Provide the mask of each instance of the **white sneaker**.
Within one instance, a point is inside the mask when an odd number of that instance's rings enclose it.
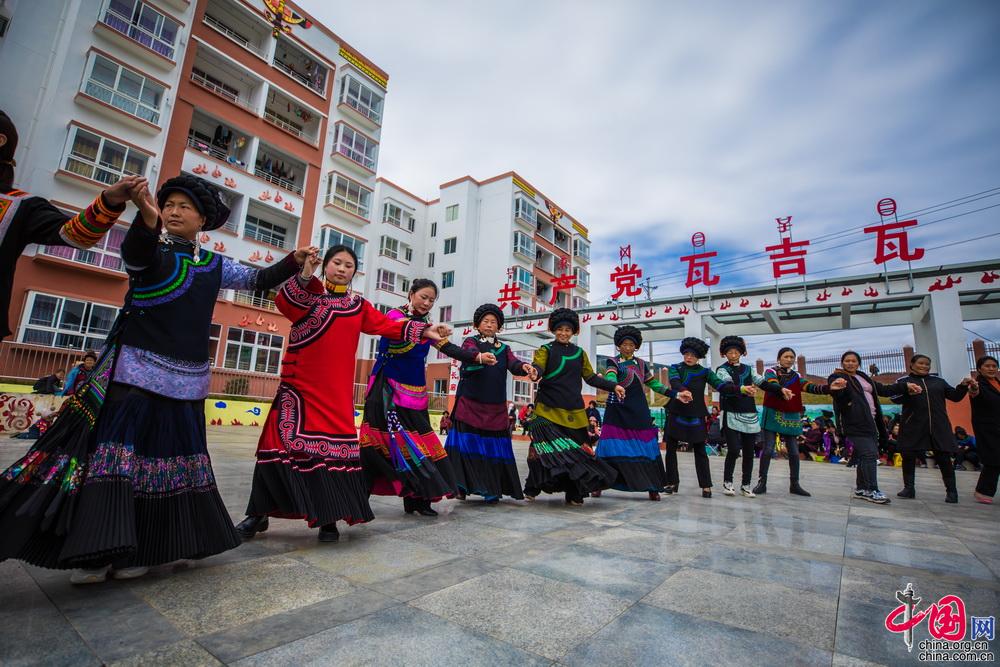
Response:
[[[725,495],[730,496],[735,496],[734,486],[732,482],[724,482],[723,487]]]
[[[742,485],[740,489],[742,496],[752,498],[756,496],[749,485]]]
[[[148,573],[149,567],[130,567],[128,568],[117,569],[112,572],[113,579],[122,580],[134,579],[143,576]]]
[[[869,492],[865,490],[859,489],[855,489],[853,493],[854,497],[859,498],[864,498],[868,496]]]
[[[876,490],[871,492],[865,496],[865,500],[877,504],[889,504],[890,500],[885,494],[880,491]]]
[[[70,583],[76,585],[82,585],[98,583],[102,583],[106,581],[108,571],[110,570],[110,565],[95,569],[75,569],[72,573],[70,579]]]

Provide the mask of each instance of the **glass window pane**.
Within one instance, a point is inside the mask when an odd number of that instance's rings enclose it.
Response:
[[[138,99],[144,82],[144,78],[128,70],[123,70],[119,79],[118,88],[120,92],[133,98]]]
[[[92,161],[96,159],[100,143],[100,139],[97,136],[85,131],[77,129],[73,144],[71,150],[72,154]]]
[[[86,304],[82,302],[67,299],[64,302],[59,322],[59,328],[75,331],[80,331],[83,322],[83,318]]]
[[[92,73],[92,78],[110,87],[114,87],[118,71],[118,65],[107,59],[100,56],[95,56],[94,66]]]
[[[79,349],[83,349],[84,337],[82,336],[61,333],[57,333],[54,344],[55,347]]]
[[[31,313],[28,322],[32,324],[44,326],[53,326],[56,312],[58,307],[59,299],[53,297],[42,295],[36,295],[34,301]]]
[[[54,335],[53,332],[34,329],[25,329],[23,336],[23,342],[26,343],[51,346]]]

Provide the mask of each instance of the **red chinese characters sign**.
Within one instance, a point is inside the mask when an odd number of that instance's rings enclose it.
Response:
[[[500,288],[499,293],[498,303],[501,310],[509,304],[513,314],[520,303],[519,292],[520,288],[514,280],[514,271],[512,268],[507,270],[507,282]]]
[[[563,273],[555,278],[551,284],[552,294],[548,305],[554,305],[557,300],[558,292],[572,290],[577,284],[577,276],[565,273],[569,266],[569,261],[564,257],[560,257],[560,269]]]
[[[792,241],[791,236],[782,237],[781,243],[773,246],[766,246],[765,251],[772,254],[768,255],[772,262],[773,275],[775,279],[789,275],[806,275],[805,257],[806,253],[805,247],[809,245],[810,241]]]
[[[711,274],[710,259],[717,256],[718,252],[713,251],[709,252],[694,252],[690,255],[680,257],[680,261],[688,263],[685,287],[690,288],[700,284],[710,287],[719,283],[721,276]],[[698,232],[692,236],[692,249],[703,248],[705,243],[705,234]]]
[[[883,264],[893,259],[898,259],[909,262],[923,258],[925,252],[923,248],[910,248],[907,229],[918,225],[917,219],[899,221],[896,215],[896,202],[888,197],[877,202],[877,209],[882,219],[881,224],[864,228],[864,233],[868,234],[875,233],[877,248],[873,262],[877,264]],[[891,217],[894,221],[886,222]]]
[[[631,245],[620,247],[620,265],[609,275],[617,290],[610,297],[616,299],[623,295],[633,297],[640,295],[643,290],[637,286],[638,279],[644,275],[640,267],[631,261]]]

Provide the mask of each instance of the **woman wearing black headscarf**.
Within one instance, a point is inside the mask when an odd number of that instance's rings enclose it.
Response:
[[[972,424],[976,440],[976,444],[982,468],[975,492],[975,501],[985,504],[991,504],[997,491],[998,478],[1000,478],[1000,376],[998,376],[998,361],[996,357],[986,355],[977,359],[977,381],[969,385],[972,409]]]
[[[255,269],[200,248],[196,237],[225,223],[229,212],[214,185],[193,176],[182,175],[165,181],[154,200],[144,185],[133,199],[141,211],[122,243],[121,253],[129,275],[130,288],[106,348],[89,379],[64,405],[59,419],[23,458],[0,476],[0,560],[13,557],[41,567],[61,569],[77,568],[70,581],[79,584],[103,582],[113,565],[115,578],[141,577],[148,567],[177,560],[204,558],[241,544],[216,486],[206,442],[204,407],[209,385],[209,334],[213,309],[220,289],[261,290],[274,287],[292,276],[315,248],[301,248],[267,269]]]

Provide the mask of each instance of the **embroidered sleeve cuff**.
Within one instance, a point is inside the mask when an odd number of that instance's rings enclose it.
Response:
[[[65,223],[60,231],[60,236],[68,245],[81,249],[87,249],[94,245],[113,227],[119,216],[125,209],[124,204],[119,207],[112,207],[106,202],[102,193],[85,209]]]
[[[403,334],[403,339],[410,343],[417,344],[421,341],[423,333],[429,325],[426,323],[410,320],[404,325]]]

